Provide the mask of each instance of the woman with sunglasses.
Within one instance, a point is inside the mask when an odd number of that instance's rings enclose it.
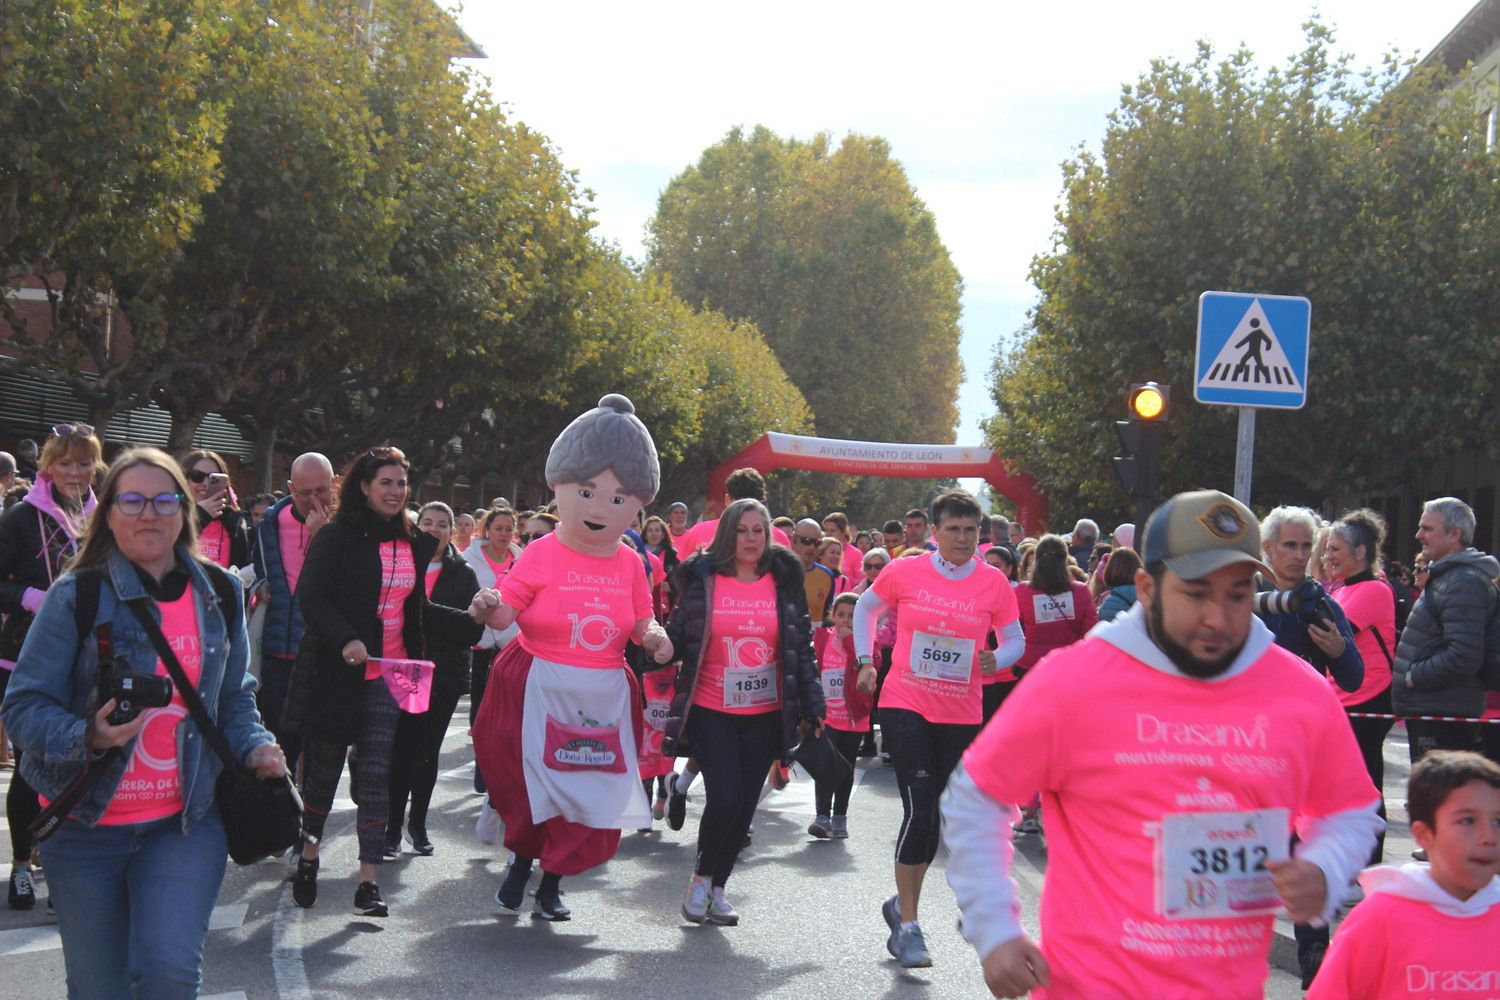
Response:
[[[199,540],[200,551],[204,557],[221,566],[235,568],[250,565],[252,561],[250,518],[238,508],[238,502],[231,485],[227,464],[221,456],[210,450],[198,449],[184,455],[181,464],[189,484],[194,505],[192,509]]]
[[[41,452],[35,482],[22,501],[0,516],[0,610],[6,617],[0,632],[0,700],[4,697],[11,672],[43,597],[75,554],[88,517],[94,512],[96,500],[91,488],[95,469],[102,459],[102,446],[91,425],[56,425]],[[18,767],[6,794],[6,813],[14,856],[7,897],[9,908],[29,910],[37,903],[31,865],[33,842],[29,827],[40,811],[39,799]]]
[[[188,487],[176,462],[160,450],[145,448],[124,453],[110,469],[76,559],[51,589],[28,634],[4,706],[4,721],[22,747],[27,780],[48,800],[58,801],[81,775],[93,775],[69,816],[40,847],[62,940],[69,997],[197,997],[205,938],[226,865],[227,841],[214,796],[222,763],[199,731],[173,682],[170,704],[121,719],[113,696],[99,704],[98,677],[102,657],[113,658],[119,669],[138,674],[169,675],[130,602],[142,601],[237,759],[265,779],[285,774],[284,756],[258,718],[252,681],[246,674],[249,648],[239,580],[198,554],[193,522],[184,507]],[[80,635],[79,606],[92,623],[92,628]]]
[[[430,633],[466,647],[478,641],[481,631],[465,612],[430,603],[417,571],[428,566],[438,541],[429,534],[415,532],[406,513],[409,462],[399,449],[382,446],[359,455],[343,475],[335,518],[317,533],[309,547],[297,590],[306,625],[302,652],[293,676],[288,715],[304,736],[304,843],[293,881],[293,900],[304,909],[316,903],[320,845],[350,744],[358,745],[358,766],[351,779],[357,810],[359,884],[353,901],[356,914],[382,918],[389,914],[375,877],[384,859],[389,808],[389,764],[401,711],[382,677],[380,659],[425,659]]]

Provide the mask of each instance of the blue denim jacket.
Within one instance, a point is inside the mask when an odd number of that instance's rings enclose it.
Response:
[[[80,638],[75,623],[77,576],[68,572],[51,586],[20,652],[0,713],[11,740],[25,752],[20,764],[23,777],[44,797],[55,798],[78,776],[89,753],[84,744],[87,720],[97,709],[97,644],[92,633]],[[236,633],[230,637],[208,572],[224,573],[217,567],[207,567],[178,549],[178,563],[187,568],[197,600],[202,642],[202,670],[197,690],[240,762],[256,747],[275,739],[261,724],[254,698],[255,680],[247,674],[248,640],[243,614],[238,615]],[[147,595],[132,563],[117,551],[110,554],[100,592],[96,622],[111,621],[113,655],[125,658],[134,672],[155,672],[158,657],[144,629],[124,601]],[[177,728],[177,753],[184,806],[182,821],[184,832],[197,823],[213,804],[214,785],[223,765],[189,716]],[[133,740],[72,812],[72,818],[89,827],[97,823],[114,794],[135,745]]]

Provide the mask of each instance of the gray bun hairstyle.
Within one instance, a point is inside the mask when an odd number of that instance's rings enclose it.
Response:
[[[635,414],[632,402],[622,394],[609,394],[600,399],[597,406],[574,419],[552,443],[545,469],[546,482],[554,489],[560,484],[589,480],[607,470],[612,470],[626,491],[645,505],[655,498],[660,484],[660,466],[654,443],[649,431]]]

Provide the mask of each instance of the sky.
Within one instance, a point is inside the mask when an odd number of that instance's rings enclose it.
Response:
[[[1357,67],[1376,65],[1390,49],[1419,57],[1439,42],[1474,5],[1474,0],[1263,0],[1245,5],[1218,0],[1145,0],[1132,4],[1091,0],[1045,3],[912,3],[764,0],[756,5],[697,2],[528,4],[475,0],[457,18],[489,57],[470,64],[491,80],[493,94],[518,118],[547,136],[594,196],[598,234],[641,261],[645,229],[665,185],[734,127],[762,124],[785,137],[856,133],[885,137],[928,209],[964,281],[958,443],[981,443],[980,421],[993,412],[986,381],[997,346],[1020,331],[1036,295],[1027,278],[1031,258],[1050,249],[1063,164],[1082,144],[1096,149],[1123,85],[1137,80],[1155,58],[1191,59],[1203,39],[1222,55],[1244,43],[1263,65],[1281,64],[1305,46],[1301,25],[1317,10]]]

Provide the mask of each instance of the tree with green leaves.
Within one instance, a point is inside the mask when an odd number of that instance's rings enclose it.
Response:
[[[1262,69],[1244,48],[1220,59],[1204,44],[1191,62],[1155,61],[1111,114],[1098,152],[1081,151],[1065,165],[1054,248],[1034,260],[1031,275],[1041,297],[1018,341],[997,357],[991,382],[998,413],[987,425],[988,441],[1051,495],[1057,524],[1081,515],[1125,515],[1129,503],[1110,472],[1128,383],[1153,379],[1173,387],[1172,413],[1161,447],[1161,493],[1232,482],[1235,444],[1233,408],[1198,406],[1192,396],[1197,296],[1211,289],[1307,295],[1314,305],[1308,403],[1301,412],[1262,411],[1257,426],[1256,501],[1322,504],[1415,475],[1437,457],[1473,447],[1494,451],[1500,413],[1493,401],[1500,370],[1493,329],[1500,291],[1493,279],[1500,257],[1500,198],[1495,155],[1486,149],[1463,100],[1453,101],[1439,79],[1389,61],[1382,71],[1359,75],[1333,53],[1331,32],[1315,20],[1308,25],[1307,48],[1282,67]]]
[[[951,442],[956,422],[956,391],[963,372],[958,353],[961,280],[938,235],[934,219],[883,139],[850,134],[834,149],[826,133],[807,141],[782,138],[762,126],[747,135],[737,127],[668,185],[648,230],[649,268],[670,278],[674,290],[690,303],[755,325],[811,408],[817,432],[825,436],[869,440]],[[878,359],[884,375],[880,393],[867,392],[847,375]],[[841,506],[849,488],[847,480],[819,477],[827,491],[814,506]]]

